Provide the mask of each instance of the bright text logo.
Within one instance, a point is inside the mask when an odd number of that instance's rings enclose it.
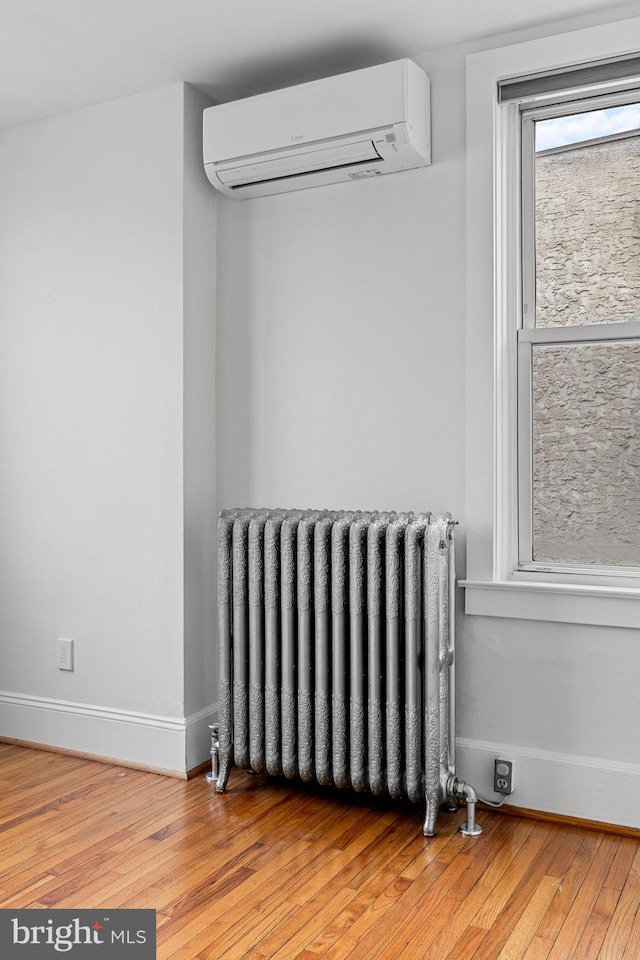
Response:
[[[71,955],[73,960],[122,958],[124,954],[132,960],[155,960],[156,926],[155,910],[134,910],[118,909],[110,911],[68,910],[6,910],[0,910],[0,957],[7,960],[39,960],[64,954]]]

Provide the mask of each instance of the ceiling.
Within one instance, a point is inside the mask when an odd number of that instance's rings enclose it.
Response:
[[[492,35],[580,15],[625,10],[609,0],[351,0],[137,0],[0,0],[0,127],[147,90],[181,80],[196,84],[220,103],[272,89]],[[638,3],[628,4],[630,16],[637,12]]]

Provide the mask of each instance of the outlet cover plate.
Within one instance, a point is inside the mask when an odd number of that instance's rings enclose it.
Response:
[[[505,795],[510,795],[513,791],[513,765],[512,761],[500,758],[494,760],[494,783],[493,787],[495,792]]]
[[[57,643],[57,665],[60,670],[74,671],[74,642],[72,639],[58,638]]]

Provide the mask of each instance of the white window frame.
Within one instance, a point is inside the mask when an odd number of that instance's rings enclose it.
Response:
[[[555,72],[575,65],[631,56],[640,50],[640,18],[636,18],[471,55],[467,60],[467,571],[465,585],[465,610],[471,614],[640,628],[640,588],[636,579],[616,570],[602,577],[602,569],[595,576],[581,568],[560,576],[543,568],[522,570],[518,551],[518,445],[517,399],[518,329],[532,341],[537,334],[522,323],[520,111],[518,103],[498,105],[497,92],[499,81],[540,72]],[[555,335],[567,341],[566,329]]]

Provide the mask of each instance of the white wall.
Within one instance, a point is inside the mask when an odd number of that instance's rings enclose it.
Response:
[[[213,471],[217,470],[218,508],[245,504],[451,510],[460,521],[458,558],[464,572],[465,488],[465,55],[470,48],[456,48],[420,58],[432,79],[434,164],[426,170],[241,203],[219,200],[215,397],[212,386],[215,199],[197,162],[200,97],[179,85],[4,131],[0,137],[0,733],[181,771],[203,756],[215,671],[210,639],[213,626]],[[639,632],[460,616],[458,634],[459,773],[486,790],[492,757],[506,749],[516,762],[517,805],[637,824],[640,780],[634,678],[640,674]],[[76,639],[76,670],[63,674],[54,666],[57,636]]]
[[[459,574],[464,573],[465,509],[465,56],[471,47],[459,47],[418,58],[432,81],[433,167],[377,179],[243,202],[221,199],[219,206],[220,248],[218,302],[218,488],[221,508],[248,503],[257,506],[451,510],[459,521]],[[504,752],[515,761],[515,805],[640,826],[640,766],[637,705],[632,678],[640,675],[640,632],[463,616],[458,625],[458,773],[489,794],[494,757]],[[504,44],[509,37],[483,43],[483,47]]]
[[[445,165],[406,174],[243,202],[221,198],[219,205],[221,258],[220,278],[218,392],[220,446],[218,482],[222,506],[237,504],[239,493],[252,504],[379,508],[463,508],[463,476],[456,466],[462,458],[464,385],[457,364],[465,349],[461,320],[465,304],[456,274],[461,262],[443,263],[444,256],[432,250],[431,221],[441,224],[444,240],[463,224],[464,210],[457,206]],[[450,408],[449,419],[429,413],[446,405]]]
[[[0,137],[0,555],[0,734],[118,757],[184,773],[188,717],[184,692],[192,713],[207,707],[203,688],[185,668],[185,563],[188,589],[192,580],[192,535],[184,558],[185,498],[190,531],[194,527],[198,498],[194,429],[210,442],[213,432],[213,409],[185,436],[182,407],[192,409],[194,387],[188,376],[183,405],[183,362],[199,384],[206,358],[193,359],[193,340],[211,343],[212,293],[205,311],[200,287],[182,260],[206,230],[193,212],[193,152],[198,133],[191,93],[180,84],[3,131]],[[188,643],[198,670],[212,679],[212,657],[203,652],[201,628],[210,627],[206,602]],[[62,673],[55,664],[56,637],[75,639],[75,671]],[[213,238],[216,214],[212,198],[206,210]],[[190,335],[185,346],[183,315]]]
[[[217,195],[206,178],[202,162],[202,112],[212,101],[193,87],[184,86],[184,161],[183,184],[184,197],[183,294],[184,403],[183,414],[184,444],[184,527],[185,625],[184,641],[185,717],[211,719],[211,707],[217,700],[217,679],[216,536],[217,513],[216,488],[215,383]],[[211,741],[208,725],[200,720],[195,723],[193,737],[187,737],[187,770],[209,757]]]

